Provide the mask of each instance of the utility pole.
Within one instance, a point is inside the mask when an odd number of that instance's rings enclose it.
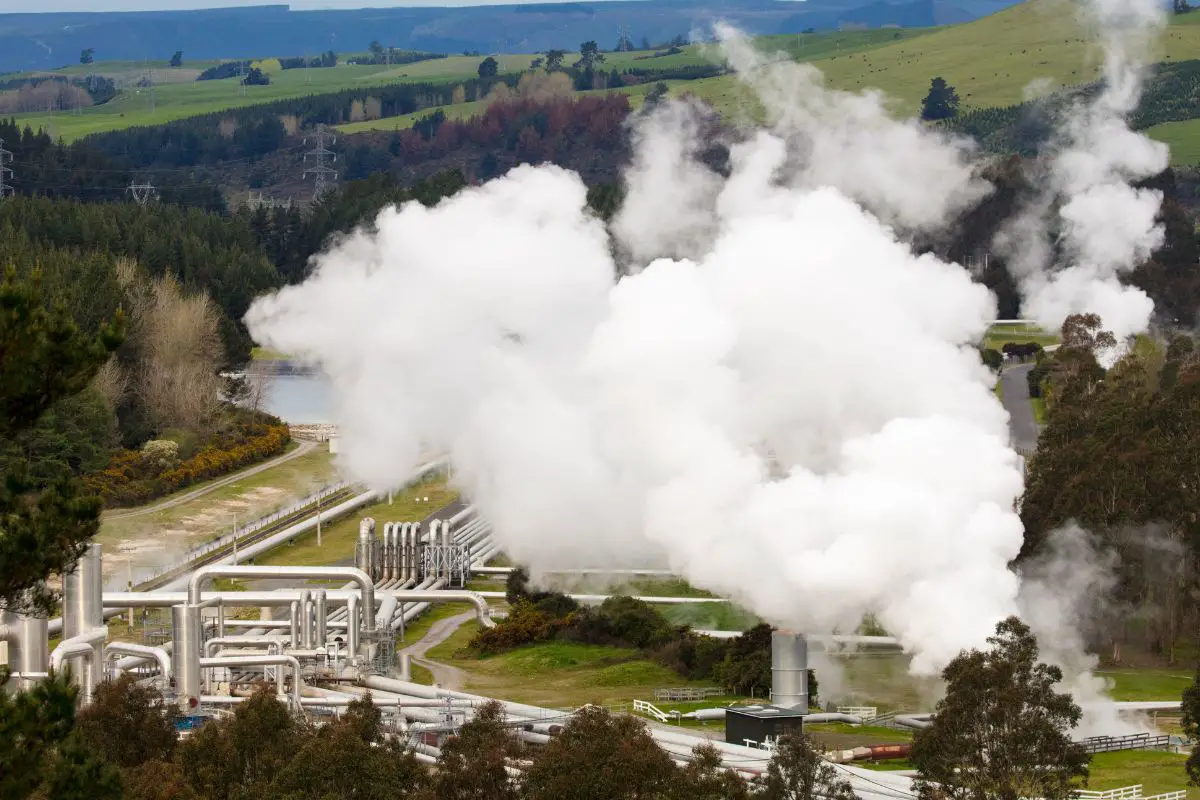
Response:
[[[314,135],[315,143],[315,148],[304,155],[304,160],[306,164],[311,157],[315,162],[315,166],[308,168],[304,170],[303,177],[307,178],[311,173],[314,177],[314,183],[313,202],[317,201],[328,190],[330,183],[337,180],[338,172],[327,165],[327,159],[331,162],[336,162],[336,154],[327,148],[326,144],[335,144],[337,139],[327,132],[326,127],[322,124],[318,126]],[[304,141],[307,145],[307,136]]]
[[[15,194],[15,190],[12,185],[7,182],[14,178],[14,171],[7,165],[13,163],[14,155],[12,152],[5,149],[3,139],[0,139],[0,200]]]
[[[246,83],[246,61],[240,61],[239,64],[240,86],[240,92],[242,96],[246,96],[247,92]]]
[[[321,499],[320,490],[318,490],[316,503],[317,507],[316,518],[316,527],[318,548],[321,548],[322,544],[321,512]]]
[[[131,194],[133,198],[139,205],[144,206],[153,200],[157,200],[159,195],[155,186],[151,183],[134,184],[131,180],[131,184],[127,187],[127,191]]]

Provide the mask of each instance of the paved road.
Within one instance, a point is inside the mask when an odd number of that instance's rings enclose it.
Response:
[[[447,639],[464,623],[475,618],[477,612],[473,610],[435,622],[427,633],[417,642],[404,648],[399,652],[407,653],[412,657],[412,661],[428,669],[432,674],[434,682],[441,688],[460,691],[465,684],[465,673],[460,669],[424,658],[426,652]]]
[[[1028,451],[1036,447],[1038,435],[1038,426],[1035,419],[1028,391],[1027,374],[1035,364],[1031,363],[1005,366],[1001,375],[1002,403],[1010,415],[1010,430],[1014,446],[1019,450]]]
[[[319,443],[308,441],[301,441],[295,449],[278,457],[225,477],[216,480],[200,488],[154,505],[125,511],[104,512],[101,519],[127,519],[159,512],[188,502],[225,486],[229,485],[306,454],[317,447]]]

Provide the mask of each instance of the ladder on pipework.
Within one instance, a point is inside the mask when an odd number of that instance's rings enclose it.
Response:
[[[378,628],[377,646],[372,664],[375,673],[381,675],[388,675],[395,662],[396,654],[396,630],[390,623]]]

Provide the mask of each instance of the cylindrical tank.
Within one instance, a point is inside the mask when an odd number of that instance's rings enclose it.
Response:
[[[176,691],[179,704],[185,711],[197,707],[201,695],[200,674],[201,636],[199,606],[182,604],[172,607],[173,639],[172,661],[175,674]]]
[[[13,632],[7,644],[8,664],[10,671],[21,676],[12,678],[5,687],[10,692],[26,691],[33,688],[49,669],[48,620],[44,617],[27,616],[6,612],[0,616],[0,621]]]
[[[315,647],[325,647],[327,640],[327,604],[326,591],[323,589],[317,589],[314,593],[315,637]]]
[[[312,641],[312,618],[313,620],[311,592],[304,588],[301,592],[299,601],[300,609],[300,648],[307,650],[311,650],[313,646]]]
[[[776,630],[772,634],[772,703],[777,706],[790,709],[794,708],[808,711],[808,679],[807,646],[803,635],[792,631]]]
[[[300,603],[297,601],[291,601],[289,608],[289,643],[291,648],[296,649],[300,648]]]
[[[103,588],[102,569],[102,545],[91,542],[81,556],[73,570],[63,577],[63,639],[70,638],[104,626],[102,607]],[[92,659],[88,664],[77,666],[72,672],[72,682],[81,687],[87,685],[88,679],[85,673],[94,670],[95,674],[91,684],[98,684],[102,679],[103,643],[95,645]]]

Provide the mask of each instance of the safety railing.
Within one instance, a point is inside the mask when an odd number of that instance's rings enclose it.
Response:
[[[661,702],[692,702],[705,700],[710,697],[723,695],[725,691],[716,687],[684,687],[682,688],[663,688],[654,690],[654,699]]]
[[[1128,750],[1155,749],[1168,749],[1170,745],[1170,737],[1166,735],[1151,736],[1147,732],[1116,737],[1106,736],[1090,737],[1079,742],[1086,752],[1090,754]]]
[[[633,711],[655,718],[660,722],[666,722],[672,718],[672,715],[664,712],[648,701],[638,700],[633,700]]]

